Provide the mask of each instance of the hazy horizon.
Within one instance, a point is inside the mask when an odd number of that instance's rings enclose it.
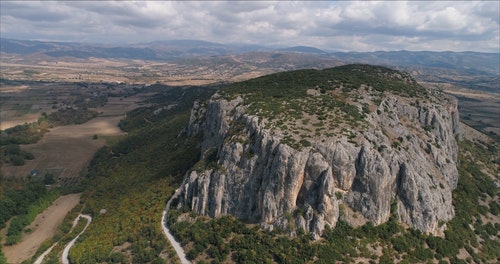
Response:
[[[40,1],[1,1],[0,33],[2,38],[34,40],[109,44],[130,44],[182,39],[188,39],[230,44],[235,43],[278,47],[309,46],[328,51],[354,52],[381,51],[469,51],[495,53],[500,53],[500,5],[498,1],[429,2],[377,1],[354,2],[348,1],[323,1],[301,2],[275,1],[226,2],[216,1],[75,1],[48,2]]]

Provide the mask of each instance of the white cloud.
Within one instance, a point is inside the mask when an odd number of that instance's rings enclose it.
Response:
[[[295,2],[283,1],[243,1],[239,2],[203,1],[115,1],[19,2],[1,1],[0,31],[2,37],[115,43],[175,39],[200,39],[222,43],[237,42],[271,45],[309,45],[331,50],[425,50],[466,50],[499,52],[500,16],[499,1],[480,2],[476,1],[463,2],[367,1],[354,2],[304,1]]]
[[[452,31],[460,30],[464,30],[464,27],[467,26],[467,17],[455,8],[453,7],[446,7],[446,8],[437,12],[433,13],[428,16],[426,20],[421,26],[417,27],[418,30],[428,30],[441,31],[454,30]]]

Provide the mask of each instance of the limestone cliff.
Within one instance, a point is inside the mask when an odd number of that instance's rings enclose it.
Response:
[[[380,67],[356,65],[346,68],[318,71],[300,71],[267,77],[245,83],[245,90],[238,86],[220,91],[207,102],[194,104],[188,131],[191,135],[203,131],[202,156],[183,183],[180,204],[186,204],[196,213],[216,217],[228,213],[250,222],[260,223],[265,228],[279,228],[293,232],[300,227],[318,237],[327,225],[334,228],[339,218],[354,223],[361,218],[379,224],[389,220],[392,203],[396,203],[398,220],[425,232],[440,233],[447,227],[444,223],[454,216],[451,193],[457,184],[458,175],[456,167],[457,156],[458,114],[456,100],[435,91],[429,91],[416,84],[407,74]],[[360,71],[369,75],[370,79],[360,79]],[[276,89],[257,89],[276,85]],[[279,83],[290,79],[290,84],[283,85]],[[401,88],[388,89],[384,86]],[[306,76],[296,80],[296,76]]]

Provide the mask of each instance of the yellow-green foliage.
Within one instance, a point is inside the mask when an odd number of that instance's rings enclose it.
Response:
[[[175,258],[161,229],[161,215],[169,198],[187,170],[199,159],[201,137],[189,137],[179,134],[187,125],[193,100],[201,96],[207,97],[212,92],[208,89],[201,90],[193,88],[179,91],[174,89],[162,93],[151,100],[162,104],[149,107],[140,108],[128,113],[127,118],[121,122],[122,127],[129,132],[128,136],[111,147],[104,147],[97,152],[89,167],[89,176],[83,181],[86,188],[84,195],[85,206],[81,212],[94,216],[92,223],[72,249],[69,256],[72,263],[115,263],[125,260],[132,263],[162,263],[166,261],[175,262]],[[178,98],[179,92],[183,92],[186,101],[176,108],[159,112],[155,110],[171,103],[170,99]],[[101,213],[101,209],[106,209],[106,213]]]
[[[152,182],[125,187],[120,183],[123,179],[123,171],[119,170],[113,175],[99,183],[106,189],[104,195],[93,194],[88,201],[88,205],[85,212],[94,214],[93,222],[81,238],[81,243],[76,244],[70,253],[70,260],[74,263],[95,263],[109,261],[114,246],[123,246],[127,242],[132,244],[122,251],[133,250],[133,263],[145,263],[158,258],[160,252],[164,250],[167,244],[161,229],[160,220],[167,198],[172,194],[173,190],[171,183],[166,179],[159,180]],[[100,209],[106,209],[106,214],[99,214]]]

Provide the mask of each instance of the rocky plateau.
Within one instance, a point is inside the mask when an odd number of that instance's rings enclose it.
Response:
[[[457,185],[458,175],[456,166],[458,149],[456,139],[460,134],[456,99],[435,90],[428,90],[418,85],[408,74],[378,67],[354,65],[346,73],[358,74],[362,71],[374,71],[379,78],[346,91],[347,81],[337,82],[339,75],[328,70],[316,71],[312,74],[320,74],[326,81],[320,84],[310,82],[301,88],[299,98],[271,98],[286,106],[292,100],[303,103],[294,119],[287,117],[293,112],[285,111],[274,117],[253,109],[257,100],[267,100],[255,97],[251,89],[240,92],[232,92],[230,97],[224,90],[218,92],[207,102],[196,102],[192,110],[190,124],[186,131],[191,135],[203,133],[200,160],[189,173],[182,184],[179,206],[186,205],[199,214],[214,217],[230,214],[250,223],[257,223],[269,230],[277,228],[292,235],[301,229],[318,239],[327,225],[333,229],[338,221],[346,221],[352,225],[359,225],[370,221],[376,225],[387,222],[392,213],[402,224],[439,236],[446,228],[446,222],[453,218],[452,192]],[[362,119],[355,122],[331,121],[343,118],[340,107],[328,109],[326,119],[305,110],[306,105],[319,105],[327,100],[342,100],[342,106],[352,106],[356,113]],[[406,85],[404,89],[419,89],[424,93],[411,96],[398,90],[380,89],[384,85],[389,86],[395,82]],[[289,118],[283,123],[273,121],[279,118]],[[267,85],[261,82],[259,87]],[[299,71],[292,74],[300,75]]]

